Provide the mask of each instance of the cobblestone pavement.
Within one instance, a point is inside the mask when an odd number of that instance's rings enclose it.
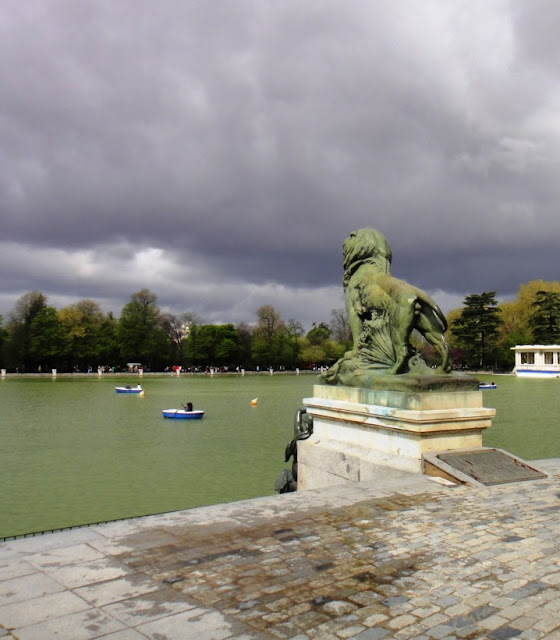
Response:
[[[548,479],[482,488],[442,486],[420,476],[385,486],[355,485],[265,498],[0,543],[0,637],[29,640],[109,638],[113,640],[264,639],[376,640],[383,638],[409,639],[482,638],[560,639],[560,461],[541,461],[538,466],[549,473]]]

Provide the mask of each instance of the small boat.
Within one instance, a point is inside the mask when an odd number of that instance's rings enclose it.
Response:
[[[483,383],[479,384],[479,390],[491,389],[495,389],[497,388],[497,384],[493,383]]]
[[[138,385],[138,386],[133,388],[129,386],[122,387],[115,387],[115,391],[118,393],[139,394],[143,392],[142,386]]]
[[[163,418],[176,419],[201,419],[205,412],[202,410],[194,410],[190,411],[183,409],[167,409],[162,411]]]

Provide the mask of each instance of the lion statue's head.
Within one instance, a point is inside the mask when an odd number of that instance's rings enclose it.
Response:
[[[392,254],[390,246],[384,235],[380,232],[372,228],[368,227],[351,232],[348,238],[344,241],[343,248],[344,283],[346,284],[351,276],[360,265],[373,259],[382,258],[390,265],[392,258]]]

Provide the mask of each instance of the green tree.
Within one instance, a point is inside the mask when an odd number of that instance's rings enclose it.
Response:
[[[13,309],[10,313],[10,319],[25,324],[30,324],[34,317],[39,311],[47,306],[47,299],[45,295],[38,291],[31,291],[21,296],[16,302]]]
[[[189,361],[196,366],[209,366],[230,367],[238,363],[240,349],[237,332],[233,324],[217,325],[208,325],[194,326],[187,342],[187,353]]]
[[[78,366],[79,370],[86,371],[87,367],[99,364],[99,341],[100,329],[104,320],[103,314],[98,304],[91,300],[83,300],[75,304],[58,310],[58,317],[66,332],[66,340],[67,344],[66,353],[71,366]]]
[[[53,368],[58,368],[66,351],[66,337],[64,328],[59,319],[55,308],[47,306],[38,311],[33,318],[30,325],[29,338],[29,354],[32,359],[33,367],[46,367],[47,371]]]
[[[534,310],[532,306],[539,291],[553,292],[560,294],[560,282],[556,281],[544,281],[539,279],[531,281],[526,284],[521,284],[515,299],[509,303],[504,303],[500,305],[504,312],[503,316],[507,327],[503,328],[509,333],[514,332],[519,332],[523,334],[530,334],[530,339],[523,343],[530,344],[534,342],[530,325],[529,319]],[[509,311],[509,319],[506,316],[506,311]]]
[[[309,366],[313,365],[320,366],[330,366],[343,355],[346,350],[346,343],[341,343],[331,339],[331,327],[322,321],[320,324],[312,323],[312,329],[305,335],[306,344],[301,356],[305,366]]]
[[[325,341],[329,339],[331,335],[331,331],[329,326],[323,322],[317,325],[314,321],[312,324],[312,329],[307,333],[306,337],[312,345],[321,345]]]
[[[117,326],[117,337],[119,341],[121,358],[126,362],[139,362],[154,369],[160,368],[168,360],[170,347],[167,337],[160,324],[160,311],[157,305],[157,296],[147,289],[142,289],[132,295],[129,303],[123,307]]]
[[[2,315],[0,315],[0,363],[4,363],[6,360],[6,354],[5,352],[8,339],[8,335],[7,331],[4,326],[4,319]]]
[[[549,344],[557,344],[560,340],[560,294],[550,291],[540,290],[535,294],[535,299],[531,306],[532,312],[529,318],[529,325],[532,331],[535,343],[544,345]]]
[[[253,335],[253,328],[246,323],[238,323],[236,326],[236,331],[238,340],[239,352],[239,366],[243,369],[248,369],[252,363],[252,359],[251,355],[252,351]]]
[[[227,325],[234,331],[228,336],[222,336],[216,347],[215,356],[215,361],[218,366],[233,367],[238,360],[239,352],[239,346],[237,342],[237,337],[233,325]]]
[[[117,335],[117,328],[118,324],[112,313],[113,312],[109,312],[101,323],[98,333],[98,365],[107,366],[112,366],[119,362],[120,354],[120,350]]]
[[[286,332],[286,328],[279,314],[273,306],[269,305],[263,305],[257,311],[257,325],[254,332],[253,350],[253,358],[256,363],[263,363],[264,367],[277,365],[284,359],[284,355]]]
[[[320,366],[324,363],[327,358],[325,351],[321,345],[316,344],[312,344],[306,341],[306,345],[302,351],[302,360],[306,366]]]
[[[453,323],[451,330],[459,346],[467,353],[467,367],[472,368],[487,368],[491,361],[495,359],[495,338],[502,321],[500,317],[501,311],[495,298],[496,292],[485,292],[481,294],[471,294],[464,299],[464,306],[460,314]]]
[[[21,371],[26,369],[31,370],[33,367],[33,358],[30,354],[30,329],[32,321],[39,311],[46,307],[47,303],[47,299],[45,295],[38,291],[31,291],[21,296],[16,302],[13,308],[8,315],[8,322],[6,327],[7,335],[7,340],[5,354],[8,367],[17,368]]]
[[[518,300],[504,302],[500,304],[502,324],[500,326],[496,337],[497,347],[497,365],[500,370],[509,371],[513,369],[515,362],[515,356],[511,348],[520,344],[531,344],[533,341],[532,333],[529,327],[525,310]]]
[[[299,367],[301,363],[302,339],[304,332],[303,325],[298,320],[290,319],[286,326],[286,334],[287,342],[286,346],[287,354],[287,360],[286,364],[291,368]]]
[[[343,356],[346,350],[346,345],[335,341],[330,339],[328,339],[322,342],[321,346],[325,354],[325,359],[322,363],[326,366],[330,366],[336,362],[339,358]]]
[[[497,342],[496,358],[497,360],[497,367],[503,371],[511,371],[515,365],[515,357],[514,353],[511,349],[516,345],[529,344],[533,341],[527,338],[527,334],[515,331],[501,336],[501,330]]]

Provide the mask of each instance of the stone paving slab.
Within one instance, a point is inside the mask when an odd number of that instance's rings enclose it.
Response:
[[[44,640],[58,638],[65,638],[76,640],[92,640],[96,638],[105,637],[113,632],[127,629],[124,625],[113,618],[96,609],[87,610],[69,615],[65,615],[32,625],[18,628],[12,632],[14,637],[20,640]]]
[[[5,628],[22,628],[41,623],[53,618],[57,618],[93,608],[86,601],[69,591],[63,591],[56,593],[31,599],[25,601],[25,606],[20,602],[6,605],[2,607],[2,623]]]
[[[0,638],[27,640],[92,640],[99,637],[114,640],[231,640],[289,640],[486,638],[560,639],[560,460],[533,463],[548,473],[548,479],[482,488],[445,486],[419,475],[372,484],[344,485],[148,517],[0,543]]]

